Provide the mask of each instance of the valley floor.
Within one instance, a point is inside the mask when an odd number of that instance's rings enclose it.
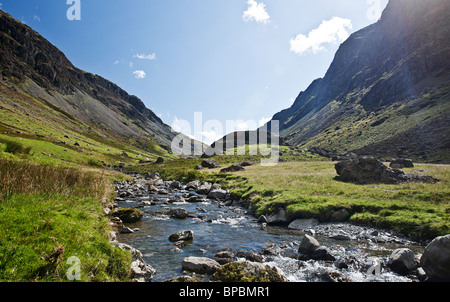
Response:
[[[281,208],[286,212],[287,222],[300,218],[315,218],[322,222],[332,221],[332,214],[338,210],[345,208],[349,213],[348,221],[355,224],[364,224],[393,230],[409,236],[415,240],[431,240],[437,236],[450,233],[450,165],[416,164],[414,168],[402,169],[408,173],[417,173],[432,176],[442,181],[434,184],[412,182],[394,185],[381,184],[359,185],[340,181],[336,172],[334,162],[326,161],[301,161],[281,162],[271,168],[258,165],[246,167],[244,171],[225,174],[220,173],[220,168],[198,172],[191,169],[202,160],[180,160],[172,163],[168,162],[162,167],[155,165],[148,165],[132,169],[141,172],[158,172],[167,179],[186,180],[200,179],[218,182],[229,189],[234,199],[244,199],[251,203],[255,216],[277,213]],[[223,167],[230,166],[230,159],[218,157],[217,160]]]
[[[111,228],[103,212],[102,202],[114,199],[112,180],[126,179],[126,175],[96,168],[89,169],[47,166],[21,161],[0,158],[0,171],[2,180],[0,190],[0,281],[65,281],[69,257],[75,255],[90,273],[81,277],[83,281],[129,281],[131,256],[109,244],[108,235]],[[407,235],[414,240],[428,241],[438,236],[450,233],[450,165],[416,164],[415,168],[404,170],[432,176],[442,181],[435,184],[411,183],[396,185],[359,185],[342,182],[337,177],[333,162],[321,161],[308,155],[300,161],[281,162],[273,167],[264,167],[257,164],[247,167],[241,172],[221,173],[220,168],[195,170],[195,166],[201,163],[202,159],[178,159],[159,164],[148,164],[129,166],[126,172],[148,173],[159,172],[164,179],[184,181],[198,180],[219,183],[230,192],[233,199],[246,201],[256,216],[274,214],[283,209],[286,214],[287,223],[299,218],[315,218],[322,222],[330,221],[334,211],[345,208],[349,213],[348,221],[354,224],[364,224],[392,230]],[[238,157],[224,157],[216,159],[223,167],[249,159]]]

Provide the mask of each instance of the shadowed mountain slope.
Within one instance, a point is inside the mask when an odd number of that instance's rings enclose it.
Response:
[[[149,109],[144,104],[138,97],[130,95],[115,84],[97,75],[85,72],[73,66],[63,53],[32,29],[0,10],[0,99],[1,133],[19,135],[29,138],[35,138],[57,143],[67,141],[68,136],[81,147],[87,148],[91,145],[104,149],[127,150],[151,159],[158,156],[172,156],[168,153],[172,139],[178,134],[167,125]]]
[[[291,145],[306,147],[318,147],[335,152],[353,151],[362,154],[368,154],[384,157],[408,157],[423,161],[450,161],[450,39],[450,0],[390,0],[380,20],[376,23],[352,34],[340,47],[324,78],[315,80],[306,90],[300,93],[292,107],[277,113],[272,120],[280,120],[280,134]]]

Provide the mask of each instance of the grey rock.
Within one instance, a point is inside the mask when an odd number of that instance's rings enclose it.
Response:
[[[201,183],[199,182],[201,181],[195,180],[190,182],[186,185],[186,190],[195,190],[193,191],[197,190]]]
[[[178,181],[174,181],[170,183],[170,188],[178,189],[182,189],[180,188],[182,187],[180,182]]]
[[[393,271],[399,274],[403,275],[407,275],[413,272],[417,267],[417,265],[414,254],[410,249],[405,248],[401,248],[393,251],[389,258],[388,265],[391,269]]]
[[[219,263],[213,259],[208,258],[204,257],[195,257],[191,256],[191,257],[184,258],[182,262],[182,267],[183,269],[188,271],[197,273],[202,274],[206,273],[207,274],[214,274],[216,270],[220,267]]]
[[[280,208],[276,213],[266,216],[268,225],[269,224],[284,223],[288,222],[287,221],[287,218],[285,210],[282,208]]]
[[[299,219],[295,220],[289,224],[288,228],[290,229],[299,230],[304,230],[309,229],[319,224],[319,222],[317,219],[311,218],[313,219]]]
[[[252,262],[247,260],[243,260],[241,261],[236,261],[228,263],[218,269],[218,270],[212,277],[212,281],[233,282],[243,282],[249,279],[264,280],[264,282],[286,282],[287,280],[281,271],[274,267],[261,263]],[[232,274],[228,273],[232,271]]]
[[[236,164],[232,165],[226,168],[221,169],[220,173],[235,172],[243,171],[245,170],[241,165],[237,165]]]
[[[390,163],[390,167],[395,169],[412,168],[414,167],[412,160],[408,159],[396,159]]]
[[[180,203],[182,204],[186,202],[184,198],[181,196],[175,196],[172,198],[170,198],[166,201],[169,203]]]
[[[377,183],[396,184],[408,181],[405,173],[399,170],[388,168],[379,160],[372,156],[364,156],[353,160],[341,161],[335,165],[336,170],[341,180],[348,182],[353,182],[359,184],[368,184]]]
[[[182,283],[186,283],[201,282],[201,280],[195,277],[187,276],[178,276],[165,281],[165,282]]]
[[[173,242],[180,241],[186,241],[193,240],[194,236],[194,235],[193,231],[189,230],[185,230],[187,231],[181,231],[170,235],[169,240]]]
[[[310,255],[312,252],[320,247],[320,243],[313,237],[306,234],[305,234],[301,242],[299,247],[298,252],[305,255]]]
[[[214,189],[216,190],[212,190],[209,192],[207,197],[211,199],[225,199],[228,193],[227,191],[220,189]]]
[[[426,248],[420,260],[420,264],[423,269],[426,273],[429,278],[433,281],[439,281],[450,282],[450,234],[435,238]]]
[[[123,226],[120,230],[120,233],[123,234],[130,234],[135,232],[131,229],[131,228]]]
[[[143,219],[143,214],[140,210],[133,208],[122,208],[115,210],[111,213],[113,215],[112,216],[120,218],[120,220],[124,223],[134,223],[138,222]]]
[[[203,195],[207,195],[210,192],[212,184],[207,182],[202,182],[198,187],[196,191],[196,193]]]
[[[314,250],[310,255],[311,259],[318,260],[330,261],[334,261],[336,260],[334,256],[330,253],[326,247],[322,246],[320,246],[320,247]]]
[[[338,231],[329,235],[329,237],[333,239],[340,240],[348,241],[352,239],[351,235],[341,230],[338,230]]]
[[[213,190],[222,189],[221,185],[217,183],[215,183],[211,185],[211,190]]]
[[[340,222],[347,221],[350,216],[350,214],[347,209],[343,208],[343,209],[338,210],[334,212],[331,216],[331,221],[338,222]]]
[[[251,166],[255,165],[255,163],[249,161],[245,161],[241,163],[240,166],[244,167]]]
[[[186,219],[189,215],[189,214],[185,209],[179,208],[175,208],[177,209],[171,209],[166,213],[173,218],[178,219]]]
[[[201,166],[207,168],[211,169],[216,168],[220,168],[220,166],[217,161],[216,161],[212,159],[205,159],[201,164]]]
[[[140,260],[136,260],[132,262],[131,267],[131,273],[132,273],[131,277],[135,280],[139,282],[151,282],[156,273],[156,270],[151,266]]]
[[[187,199],[186,200],[187,202],[192,203],[203,202],[203,198],[202,200],[199,196],[192,196]]]

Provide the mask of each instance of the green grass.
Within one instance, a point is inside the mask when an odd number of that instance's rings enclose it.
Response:
[[[79,257],[81,265],[81,281],[123,281],[128,279],[131,260],[129,255],[123,251],[110,245],[106,236],[109,229],[106,217],[102,215],[101,204],[96,199],[61,195],[31,194],[33,195],[14,195],[7,201],[0,202],[0,281],[26,282],[31,281],[67,281],[66,272],[72,266],[66,262],[71,256]],[[64,247],[64,252],[58,257],[51,256],[58,247]]]
[[[419,240],[431,239],[437,236],[450,233],[450,189],[448,185],[450,178],[450,166],[420,165],[406,171],[421,170],[426,170],[426,174],[445,181],[434,184],[412,183],[396,185],[360,185],[342,182],[337,179],[333,163],[325,162],[290,162],[281,163],[274,167],[250,167],[244,172],[234,173],[242,178],[228,184],[235,196],[250,199],[254,206],[257,215],[272,213],[281,207],[285,208],[291,220],[298,218],[315,218],[323,222],[329,221],[333,212],[341,208],[347,208],[352,215],[350,221],[356,224],[366,224],[391,229],[410,236],[414,239]]]
[[[419,131],[412,132],[419,124],[425,128],[436,127],[429,130],[429,134],[439,133],[438,138],[448,136],[448,128],[441,127],[439,120],[445,120],[446,114],[450,109],[450,104],[447,100],[450,89],[448,85],[443,88],[434,90],[413,100],[400,104],[396,103],[383,110],[376,112],[367,111],[359,104],[352,106],[353,113],[349,115],[343,114],[338,116],[329,128],[308,139],[299,146],[303,148],[319,147],[340,152],[355,150],[386,144],[387,148],[380,148],[380,157],[389,158],[393,156],[393,151],[388,148],[394,142],[403,142],[408,149],[426,151],[423,155],[415,154],[409,157],[416,161],[433,163],[437,162],[448,163],[450,159],[448,150],[441,147],[428,149],[421,145],[421,141],[415,137],[421,135]],[[293,139],[300,133],[304,132],[306,126],[315,127],[313,122],[299,129],[295,127],[285,134],[289,139]],[[338,111],[332,108],[337,102],[330,104],[329,116]],[[415,138],[408,139],[412,134]]]
[[[31,151],[31,147],[25,147],[19,142],[12,141],[8,140],[0,140],[0,144],[1,143],[5,144],[5,148],[4,152],[5,152],[13,154],[24,154],[26,155],[30,153]]]
[[[66,273],[72,264],[66,261],[71,257],[79,257],[81,265],[81,281],[129,281],[131,255],[111,245],[107,237],[110,230],[109,222],[102,209],[102,203],[111,198],[111,182],[99,172],[87,172],[80,169],[40,165],[27,162],[20,162],[0,159],[0,176],[2,180],[0,187],[0,281],[30,281],[59,282],[68,281]]]
[[[112,166],[122,163],[129,164],[136,164],[140,160],[155,160],[159,157],[170,158],[175,158],[154,142],[151,137],[140,139],[129,137],[121,137],[116,134],[111,134],[106,125],[88,124],[73,116],[44,99],[40,98],[35,98],[23,92],[0,85],[0,142],[3,146],[3,151],[7,151],[8,144],[3,144],[6,140],[15,143],[19,143],[29,150],[30,154],[26,158],[34,162],[59,165],[68,162],[76,164],[88,165],[89,159],[94,159],[100,162],[104,162]],[[15,153],[16,157],[24,158],[26,154],[19,154]],[[9,154],[0,156],[11,158]],[[149,133],[142,133],[145,137]]]
[[[194,180],[209,181],[215,181],[222,182],[227,179],[234,179],[233,175],[220,173],[220,169],[225,168],[233,164],[238,164],[246,161],[250,161],[256,164],[260,164],[262,158],[269,158],[272,156],[261,156],[261,154],[251,155],[249,151],[253,149],[253,146],[246,146],[234,149],[234,155],[228,155],[216,156],[210,157],[218,162],[221,168],[211,170],[205,169],[201,171],[194,170],[195,166],[200,165],[204,159],[196,158],[182,158],[165,161],[163,165],[153,163],[130,166],[126,167],[124,171],[136,173],[149,173],[158,172],[162,178],[169,180],[188,181]],[[280,157],[281,161],[329,161],[327,159],[300,149],[280,146],[281,155]],[[236,155],[244,149],[245,147],[245,155]]]
[[[351,214],[349,221],[356,224],[365,224],[394,230],[417,240],[426,240],[450,233],[450,166],[443,165],[423,164],[404,171],[429,175],[444,181],[433,184],[413,183],[394,185],[375,184],[371,185],[360,185],[339,181],[333,162],[326,161],[314,161],[308,154],[309,161],[303,157],[297,157],[299,161],[282,162],[272,167],[265,167],[258,164],[250,167],[246,167],[245,171],[225,174],[218,169],[195,171],[194,167],[201,163],[201,159],[182,159],[167,162],[162,166],[153,164],[129,168],[140,173],[149,172],[159,172],[164,179],[186,181],[195,179],[220,183],[231,191],[233,198],[246,200],[251,204],[256,215],[270,214],[281,208],[285,208],[290,220],[301,218],[315,218],[323,222],[328,222],[334,211],[343,208],[348,209]],[[248,157],[230,156],[214,157],[222,167],[249,159]],[[288,154],[289,150],[283,150]]]

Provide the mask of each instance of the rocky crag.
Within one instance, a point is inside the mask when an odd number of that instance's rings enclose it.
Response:
[[[280,134],[289,143],[296,146],[317,147],[338,152],[352,151],[358,154],[382,157],[406,157],[421,161],[450,162],[450,134],[450,42],[448,38],[450,25],[450,2],[443,0],[390,0],[379,21],[352,34],[339,48],[332,63],[324,77],[316,80],[304,91],[299,94],[292,107],[277,113],[272,120],[280,120]]]

